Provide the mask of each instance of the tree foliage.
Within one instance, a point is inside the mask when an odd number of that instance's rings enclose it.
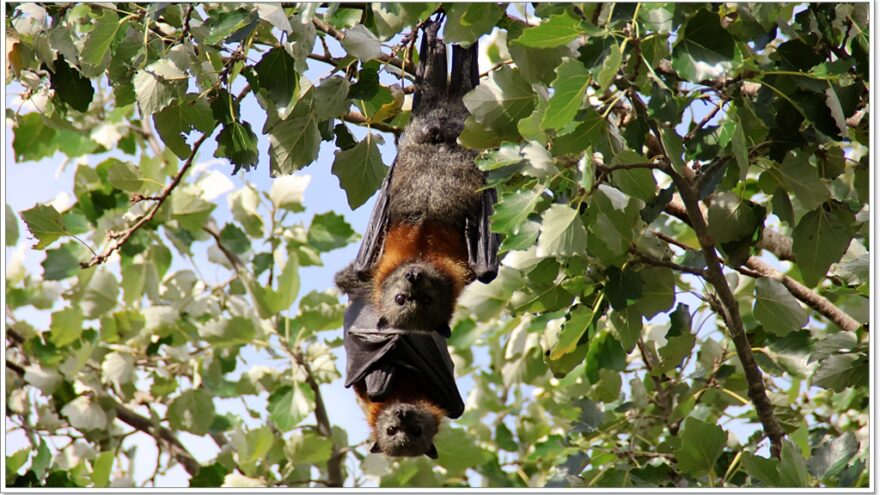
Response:
[[[16,213],[6,205],[6,246],[27,242],[46,253],[41,272],[31,273],[12,262],[6,271],[6,422],[24,430],[30,446],[6,454],[6,486],[105,486],[127,482],[136,453],[120,446],[133,431],[149,434],[163,453],[156,471],[183,465],[190,486],[293,486],[361,484],[368,478],[384,486],[794,486],[865,487],[868,482],[869,115],[868,4],[547,3],[529,7],[488,4],[28,4],[7,7],[7,73],[31,111],[7,107],[15,159],[23,162],[61,155],[75,160],[74,204],[62,210],[44,203]],[[322,264],[322,255],[359,239],[342,215],[330,212],[301,221],[306,180],[290,174],[324,157],[354,209],[365,203],[388,173],[378,146],[406,127],[418,25],[441,7],[446,12],[446,41],[482,45],[484,78],[464,100],[470,113],[460,143],[481,150],[477,163],[500,193],[492,227],[503,235],[503,268],[491,285],[474,284],[463,297],[449,343],[460,375],[472,380],[465,416],[445,426],[437,440],[440,459],[384,460],[329,422],[322,386],[340,379],[333,352],[339,348],[344,304],[332,289],[299,294],[301,269]],[[228,194],[229,222],[217,223],[216,178],[192,166],[208,140],[233,172],[256,169],[277,178],[268,192],[246,185]],[[199,250],[207,249],[207,262],[229,278],[213,283],[186,263]],[[217,444],[220,454],[205,464],[192,456],[191,434]],[[220,407],[226,399],[265,400],[242,415]],[[255,101],[265,116],[264,126],[244,118],[242,106]],[[269,356],[277,367],[248,364],[242,354],[258,351]],[[311,67],[321,67],[322,77],[306,77]]]

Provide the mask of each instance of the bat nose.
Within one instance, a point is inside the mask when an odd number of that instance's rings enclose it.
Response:
[[[409,416],[409,410],[403,409],[398,409],[395,413],[396,417],[401,420],[402,420]]]
[[[412,267],[405,275],[406,279],[411,283],[415,284],[417,282],[422,278],[423,274],[422,269],[417,267]]]

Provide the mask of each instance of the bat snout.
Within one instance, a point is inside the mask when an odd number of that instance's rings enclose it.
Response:
[[[406,280],[413,285],[415,285],[421,281],[425,276],[425,272],[422,268],[418,267],[411,267],[405,274]]]

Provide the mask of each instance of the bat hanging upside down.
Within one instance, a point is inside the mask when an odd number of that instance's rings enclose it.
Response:
[[[457,142],[468,113],[460,98],[478,84],[477,45],[466,49],[453,45],[451,78],[447,80],[446,45],[436,36],[441,23],[435,20],[426,24],[421,45],[411,121],[400,139],[397,158],[382,186],[356,260],[336,275],[336,285],[351,298],[344,323],[347,364],[346,387],[353,386],[367,415],[374,442],[371,451],[393,456],[438,456],[433,440],[444,417],[458,418],[465,408],[455,383],[453,365],[444,338],[451,334],[449,325],[457,299],[465,285],[476,279],[488,284],[497,274],[498,235],[490,232],[489,223],[495,200],[495,190],[485,188],[485,175],[473,164],[476,152],[462,148]]]

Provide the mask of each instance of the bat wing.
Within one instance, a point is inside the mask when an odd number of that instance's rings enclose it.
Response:
[[[491,232],[490,227],[490,221],[496,199],[496,191],[492,189],[485,189],[482,194],[479,208],[474,216],[469,216],[466,220],[465,232],[467,240],[469,266],[477,279],[484,283],[488,283],[496,277],[498,270],[497,254],[500,241],[499,235]],[[449,94],[451,100],[459,104],[464,95],[475,88],[479,83],[478,45],[476,42],[469,47],[465,48],[459,45],[452,45],[452,67]]]
[[[381,256],[383,250],[385,235],[389,218],[388,211],[390,200],[390,187],[394,166],[393,162],[391,167],[381,186],[363,237],[358,253],[354,262],[354,270],[361,280],[367,280],[374,264]]]
[[[419,332],[391,328],[375,329],[379,316],[368,302],[358,298],[351,301],[344,317],[344,345],[347,359],[345,387],[364,381],[367,396],[373,401],[383,401],[394,389],[396,381],[406,374],[408,380],[417,374],[433,402],[445,410],[449,418],[457,418],[464,412],[464,406],[453,373],[454,366],[443,338],[435,332]]]
[[[419,62],[416,70],[415,85],[416,89],[413,96],[412,115],[421,115],[423,109],[429,110],[445,102],[447,91],[447,65],[446,46],[442,39],[437,37],[440,26],[440,22],[436,20],[427,21],[423,29],[423,35],[419,53]]]
[[[476,219],[467,218],[465,227],[467,240],[469,266],[477,279],[484,283],[489,283],[497,276],[499,265],[497,257],[500,240],[498,233],[492,233],[490,221],[496,200],[496,191],[492,189],[485,189],[482,195]]]

